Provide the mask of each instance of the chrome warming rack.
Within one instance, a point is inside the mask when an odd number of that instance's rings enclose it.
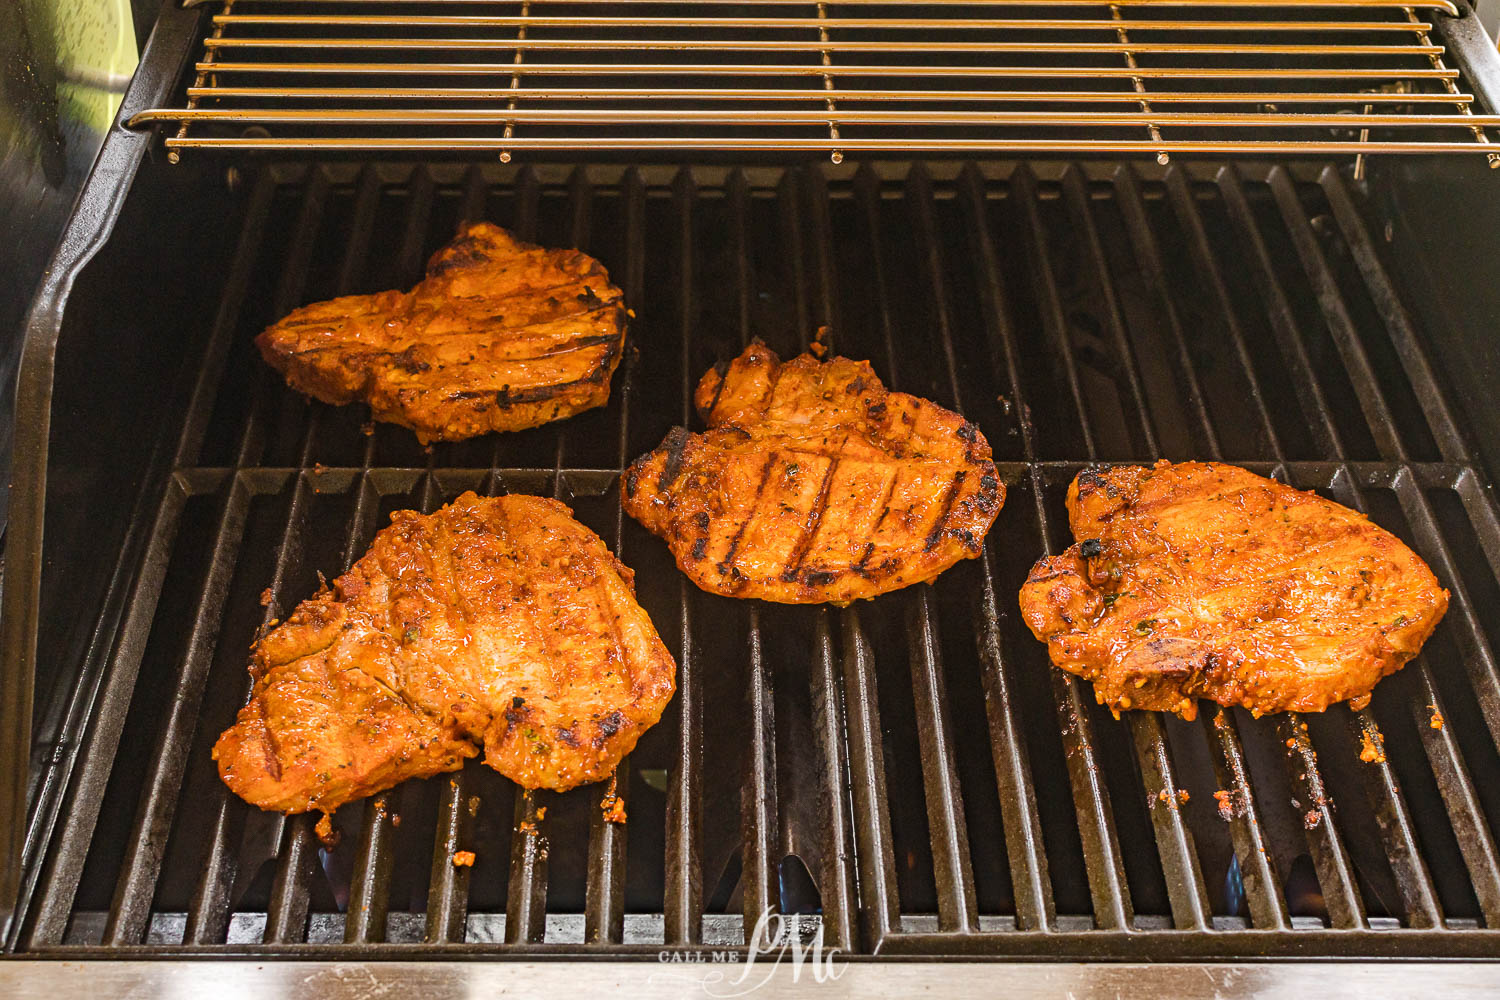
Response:
[[[1449,0],[1417,4],[1394,0],[966,0],[842,0],[838,2],[685,0],[224,0],[212,18],[181,107],[146,109],[128,119],[131,127],[164,124],[172,162],[186,149],[484,153],[508,162],[518,151],[821,151],[838,163],[846,153],[1144,154],[1166,163],[1172,153],[1249,154],[1481,153],[1500,166],[1493,137],[1500,115],[1476,113],[1474,97],[1434,36],[1434,21],[1472,15]]]

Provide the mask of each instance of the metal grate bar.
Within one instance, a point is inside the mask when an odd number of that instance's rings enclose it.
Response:
[[[1393,487],[1414,535],[1414,546],[1425,559],[1435,566],[1451,595],[1449,623],[1457,620],[1453,631],[1463,655],[1462,659],[1476,699],[1492,739],[1500,747],[1500,671],[1494,652],[1474,611],[1474,604],[1449,546],[1438,527],[1435,515],[1421,487],[1409,476],[1400,476]],[[1479,504],[1485,515],[1493,513],[1487,504]]]
[[[926,811],[936,889],[939,931],[967,934],[978,930],[977,898],[966,827],[962,791],[957,772],[935,611],[931,604],[930,588],[922,587],[907,604],[907,628],[914,640],[910,646],[910,669]],[[919,165],[906,177],[907,201],[914,206],[914,225],[936,308],[936,320],[952,393],[959,393],[954,364],[954,350],[931,214],[932,195],[928,175]],[[893,370],[889,386],[899,390],[901,383]]]
[[[160,121],[178,125],[166,142],[173,155],[188,148],[496,151],[506,163],[515,150],[656,149],[818,151],[839,163],[845,151],[939,150],[953,152],[1091,151],[1151,154],[1164,163],[1171,152],[1485,152],[1497,120],[1471,112],[1471,99],[1413,6],[1383,1],[1194,4],[1191,17],[1146,16],[1147,4],[1076,0],[1022,17],[1026,4],[972,4],[964,17],[919,0],[879,5],[778,4],[757,15],[711,3],[692,13],[672,2],[637,3],[599,15],[534,13],[529,2],[510,14],[427,11],[370,0],[275,13],[223,13],[212,17],[186,107],[145,109],[130,120],[137,127]],[[1415,105],[1381,102],[1388,111],[1358,125],[1340,116],[1296,116],[1265,100],[1252,114],[1159,112],[1149,81],[1230,80],[1260,91],[1270,79],[1296,81],[1317,89],[1285,103],[1342,101],[1343,81],[1395,81],[1423,96]],[[509,77],[505,107],[467,110],[402,108],[401,102],[442,87],[389,88],[355,80],[356,87],[242,87],[233,74],[345,77]],[[1053,83],[1031,99],[1097,105],[1057,117],[992,107],[1015,97],[989,92],[981,81],[1044,79]],[[608,103],[596,115],[546,99],[540,106],[517,107],[534,89],[522,86],[521,62],[528,80],[560,78],[597,83],[583,98]],[[285,128],[270,136],[189,135],[189,123],[252,120]],[[295,109],[247,107],[246,99],[260,94],[317,98],[326,106]],[[610,87],[626,76],[663,82],[686,75],[716,82],[687,88]],[[900,107],[850,107],[843,89]],[[700,100],[748,102],[749,107],[715,111],[692,106]],[[1428,132],[1463,128],[1463,140],[1434,141]],[[880,78],[907,80],[909,91],[870,86]],[[619,103],[643,94],[662,114]],[[803,83],[807,97],[794,97],[772,84]],[[1128,82],[1129,91],[1100,90],[1100,78]],[[992,105],[976,115],[952,107],[976,101]],[[945,78],[972,82],[970,87],[930,87]],[[522,142],[513,134],[520,121],[534,127]],[[1128,102],[1139,108],[1130,117],[1109,107]],[[1257,17],[1222,16],[1222,12],[1253,8]],[[362,110],[339,106],[347,99],[374,103]],[[1078,65],[1085,57],[1109,57],[1103,65]],[[1204,128],[1224,133],[1232,143],[1198,133]],[[1423,11],[1457,11],[1445,0]],[[1118,138],[1144,126],[1142,141]],[[1356,95],[1347,110],[1371,106]],[[508,52],[510,63],[481,61]],[[1223,99],[1245,105],[1247,94]]]
[[[1308,734],[1307,726],[1299,713],[1289,712],[1277,718],[1278,733],[1284,742],[1287,773],[1292,793],[1290,803],[1294,809],[1302,813],[1302,823],[1330,921],[1334,928],[1363,929],[1368,927],[1365,907],[1348,853],[1334,822],[1333,804],[1323,780],[1316,753]]]
[[[1407,457],[1405,445],[1400,436],[1369,358],[1360,342],[1353,321],[1291,181],[1283,169],[1276,168],[1268,176],[1269,185],[1293,243],[1305,274],[1311,283],[1325,318],[1327,328],[1334,341],[1354,387],[1368,426],[1382,457],[1403,460]]]
[[[817,726],[814,734],[820,756],[824,763],[823,793],[827,819],[826,832],[822,845],[824,871],[821,889],[822,924],[831,946],[850,951],[858,947],[858,904],[853,830],[859,821],[867,821],[869,815],[850,816],[850,768],[846,746],[844,693],[840,680],[828,611],[820,608],[815,628],[816,655],[811,681],[813,711]]]
[[[1324,59],[1374,55],[1442,55],[1444,46],[1425,44],[1350,44],[1151,42],[1018,42],[996,41],[833,41],[789,39],[624,38],[620,39],[458,38],[394,38],[208,37],[203,44],[210,53],[236,49],[313,49],[319,51],[417,50],[512,51],[637,51],[828,52],[835,53],[923,52],[1057,54],[1153,53],[1317,56]],[[607,63],[577,65],[579,75],[608,73],[612,67]],[[216,64],[215,69],[229,69],[225,64]]]
[[[1167,888],[1174,925],[1181,929],[1203,930],[1211,925],[1211,912],[1192,834],[1182,815],[1180,794],[1185,792],[1176,779],[1160,713],[1137,711],[1129,713],[1128,722],[1135,747]]]
[[[507,944],[529,944],[542,942],[545,930],[546,900],[548,870],[548,853],[544,836],[545,819],[538,815],[538,810],[546,808],[544,794],[535,790],[523,788],[515,800],[509,884],[506,908],[505,940]]]
[[[830,29],[1039,30],[1060,28],[1074,30],[1119,30],[1283,31],[1426,32],[1433,28],[1430,22],[1315,20],[1222,20],[1037,18],[964,18],[832,17],[820,14],[816,23]],[[213,24],[240,25],[431,27],[641,27],[640,17],[538,15],[525,13],[519,15],[219,14],[212,18]],[[653,16],[648,23],[653,28],[733,29],[738,28],[807,29],[806,17],[689,17]]]
[[[1289,301],[1276,275],[1271,253],[1252,212],[1238,171],[1233,166],[1222,168],[1218,174],[1218,186],[1229,214],[1244,241],[1249,245],[1254,266],[1249,269],[1261,301],[1265,303],[1272,332],[1282,358],[1286,361],[1307,426],[1320,454],[1345,455],[1338,431],[1308,355]]]
[[[283,833],[278,851],[276,872],[273,881],[263,940],[267,944],[295,943],[304,940],[307,933],[310,898],[309,886],[317,864],[318,845],[313,829],[314,821],[309,814],[287,818],[281,825]]]
[[[1185,387],[1188,404],[1197,421],[1195,428],[1201,430],[1201,440],[1208,455],[1215,459],[1222,455],[1220,444],[1176,309],[1166,289],[1165,272],[1160,253],[1147,216],[1138,178],[1133,170],[1123,166],[1114,176],[1118,199],[1135,256],[1147,281],[1155,291],[1163,319],[1176,352],[1177,367]]]
[[[352,879],[344,933],[345,943],[366,943],[379,942],[385,939],[389,884],[393,859],[392,841],[395,834],[391,805],[394,797],[382,793],[367,801],[364,806],[360,838],[356,851],[354,875]]]
[[[779,911],[777,840],[778,825],[776,783],[774,704],[770,686],[770,667],[763,661],[760,609],[752,605],[749,611],[749,636],[746,711],[750,720],[750,743],[747,754],[747,773],[742,777],[741,792],[742,863],[741,885],[746,945],[770,946],[770,940],[752,941],[753,929],[762,915]]]
[[[997,557],[994,546],[986,546],[984,586],[980,607],[978,640],[992,752],[1016,902],[1018,930],[1049,930],[1055,925],[1056,914],[1046,852],[1027,747],[1017,719],[1017,706],[999,633],[1000,606],[996,592]],[[992,341],[999,341],[996,355],[1004,358],[1011,385],[1019,385],[1010,351],[1012,336],[998,336],[996,332],[1009,323],[1010,305],[998,276],[999,262],[985,216],[984,179],[973,165],[965,169],[961,182],[971,229],[970,236],[984,293],[985,328]],[[1019,421],[1024,452],[1030,459],[1033,448],[1028,420]],[[1011,405],[1020,411],[1025,401],[1013,398]]]
[[[473,828],[481,803],[478,796],[470,794],[470,779],[464,770],[448,777],[441,791],[428,894],[424,939],[428,943],[464,941],[471,867],[452,864],[454,855],[473,846]]]
[[[1410,704],[1415,727],[1420,735],[1468,870],[1486,925],[1493,926],[1500,917],[1500,856],[1457,740],[1447,723],[1442,701],[1425,662],[1420,662],[1419,676],[1421,699]]]
[[[1160,450],[1151,414],[1144,392],[1134,349],[1130,342],[1116,291],[1090,204],[1090,198],[1080,170],[1070,167],[1062,177],[1062,192],[1074,218],[1084,234],[1093,271],[1098,275],[1100,289],[1106,305],[1106,318],[1109,324],[1114,348],[1121,363],[1132,403],[1138,415],[1143,439],[1149,454],[1156,455]]]
[[[952,751],[928,744],[948,744],[950,728],[939,651],[933,632],[935,622],[925,590],[921,596],[920,641],[913,654],[913,686],[923,685],[916,699],[919,709],[919,734],[923,739],[925,762],[930,756],[942,765],[937,782],[928,781],[929,828],[940,832],[943,839],[940,851],[937,831],[934,833],[934,868],[940,868],[939,928],[947,921],[957,924],[952,930],[977,930],[977,903],[962,806]],[[1006,704],[1005,683],[997,635],[983,626],[979,640],[981,655],[986,661],[984,680],[988,690],[997,690],[1001,704],[991,704],[989,713],[998,787],[1006,807],[1002,814],[1017,896],[1017,923],[1023,929],[1050,926],[1054,917],[1045,856],[1025,757]],[[906,198],[914,207],[916,236],[935,310],[951,404],[962,413],[965,409],[948,292],[934,217],[935,202],[929,173],[919,166],[908,173]],[[992,580],[987,573],[984,580],[985,599],[979,611],[981,619],[991,622],[998,616]],[[952,786],[948,798],[934,804],[932,792]],[[966,186],[975,197],[972,171]],[[956,832],[947,825],[957,819]],[[1022,804],[1020,787],[1027,788]],[[976,222],[984,216],[976,211]]]
[[[1211,67],[1141,67],[1101,66],[1069,67],[1008,65],[841,64],[828,66],[791,64],[769,66],[763,63],[608,63],[606,69],[585,75],[590,77],[669,76],[723,76],[793,78],[832,76],[995,79],[1081,79],[1110,78],[1242,80],[1243,71]],[[514,63],[442,62],[356,62],[304,63],[249,60],[230,63],[205,62],[196,65],[220,74],[263,73],[298,75],[335,75],[514,76]],[[1395,68],[1319,67],[1270,67],[1256,70],[1256,78],[1282,80],[1458,80],[1460,71],[1449,68],[1399,69]],[[527,76],[579,76],[577,63],[527,63]],[[154,120],[162,119],[159,108],[141,112]]]
[[[970,933],[978,928],[977,902],[971,865],[962,794],[954,762],[955,749],[952,744],[936,622],[928,589],[920,588],[908,606],[908,630],[914,638],[911,651],[911,672],[933,864],[937,885],[938,929],[945,932]]]
[[[703,909],[701,847],[702,717],[700,668],[693,645],[688,581],[679,581],[681,647],[678,659],[678,701],[682,718],[670,780],[667,810],[666,879],[664,906],[664,939],[667,944],[693,944],[702,940]],[[694,259],[692,206],[697,192],[690,171],[679,171],[671,187],[678,246],[678,311],[684,348],[680,366],[681,424],[686,427],[691,421],[692,375],[687,349],[693,320],[693,287]],[[632,174],[628,181],[632,262],[643,262],[645,253],[645,191],[638,174]],[[638,274],[644,263],[632,263]]]
[[[1222,794],[1217,811],[1230,825],[1231,838],[1239,865],[1252,924],[1256,929],[1285,930],[1291,926],[1282,885],[1273,862],[1263,822],[1256,803],[1242,744],[1232,710],[1222,708],[1210,716],[1202,716],[1203,726],[1215,751],[1214,766]]]
[[[409,100],[478,101],[514,98],[518,100],[588,100],[621,99],[635,101],[689,100],[696,101],[811,101],[825,99],[828,91],[791,88],[740,88],[524,87],[519,89],[471,87],[363,87],[221,86],[214,88],[188,88],[189,96],[205,97],[275,99]],[[1473,104],[1472,94],[1263,91],[1178,91],[1152,91],[1152,103],[1263,104],[1427,104],[1460,105]],[[836,93],[841,103],[871,101],[995,103],[1138,103],[1134,94],[1100,90],[1062,91],[1016,91],[916,90],[845,88]]]
[[[1273,457],[1280,461],[1284,456],[1278,433],[1271,418],[1259,378],[1249,354],[1246,339],[1235,310],[1230,304],[1227,288],[1192,193],[1181,171],[1169,171],[1164,177],[1167,196],[1188,237],[1188,244],[1214,299],[1250,390],[1250,396]]]
[[[855,816],[864,819],[856,828],[863,942],[872,951],[899,927],[899,905],[894,860],[894,848],[886,788],[886,768],[882,743],[875,665],[869,642],[854,607],[842,612],[843,625],[841,670],[849,724],[852,808]]]
[[[1410,318],[1379,259],[1373,240],[1355,208],[1347,186],[1337,171],[1323,170],[1319,181],[1357,268],[1390,336],[1390,340],[1416,392],[1417,399],[1444,460],[1453,461],[1467,452],[1455,418],[1411,323]]]
[[[313,122],[332,124],[412,125],[453,123],[476,124],[527,122],[558,124],[636,123],[759,124],[822,124],[831,118],[827,110],[713,110],[709,111],[640,109],[606,110],[495,109],[345,110],[315,110],[252,108],[227,110],[207,109],[176,113],[187,120],[283,123]],[[852,124],[907,125],[936,124],[976,124],[1069,127],[1079,125],[1134,125],[1159,121],[1168,125],[1208,127],[1219,126],[1281,125],[1287,127],[1411,127],[1456,126],[1448,115],[1324,113],[1320,114],[1222,113],[1129,111],[1107,112],[953,111],[938,112],[844,110],[837,113],[837,120]],[[1475,116],[1489,124],[1500,126],[1500,115]]]

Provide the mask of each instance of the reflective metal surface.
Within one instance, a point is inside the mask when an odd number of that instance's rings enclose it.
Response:
[[[810,967],[720,965],[705,951],[696,963],[541,963],[299,962],[259,963],[226,961],[189,963],[12,961],[0,963],[0,992],[17,1000],[45,1000],[82,995],[114,998],[260,1000],[269,997],[315,997],[319,1000],[364,1000],[393,995],[484,998],[504,996],[608,996],[618,1000],[742,996],[785,996],[824,999],[930,996],[954,1000],[1067,996],[1076,1000],[1130,996],[1172,997],[1183,1000],[1296,995],[1331,1000],[1428,995],[1454,1000],[1492,996],[1496,965],[1452,963],[1267,965],[1073,964],[966,965],[961,963],[835,964],[832,977],[820,980]]]

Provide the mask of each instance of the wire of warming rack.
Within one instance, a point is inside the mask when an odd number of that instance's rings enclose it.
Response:
[[[610,0],[483,0],[322,0],[233,0],[212,16],[184,107],[154,107],[131,117],[132,127],[176,123],[165,142],[174,160],[185,149],[340,151],[491,151],[508,160],[514,151],[653,150],[823,152],[837,161],[848,151],[886,153],[1147,152],[1164,163],[1171,154],[1483,153],[1500,167],[1491,135],[1500,118],[1475,112],[1474,99],[1432,35],[1434,20],[1458,13],[1451,0],[1425,4],[1386,0],[967,0],[962,4],[932,0],[754,0]]]

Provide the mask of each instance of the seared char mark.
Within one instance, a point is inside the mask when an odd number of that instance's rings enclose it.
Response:
[[[691,436],[685,428],[673,427],[660,449],[666,452],[666,459],[656,486],[658,490],[667,490],[680,474],[684,450]]]
[[[961,470],[955,472],[942,501],[942,506],[938,512],[938,517],[933,524],[933,530],[927,533],[927,543],[921,548],[926,552],[930,552],[937,547],[942,538],[942,533],[948,525],[948,514],[953,513],[953,502],[959,495],[959,491],[963,486],[963,478],[969,473]]]
[[[719,564],[719,571],[730,575],[738,581],[744,578],[734,567],[735,558],[746,531],[761,503],[777,456],[773,451],[766,459],[761,472],[758,485],[749,506],[747,514],[740,520],[725,557]]]
[[[824,474],[818,493],[808,517],[803,533],[782,575],[782,580],[789,582],[796,579],[802,563],[813,543],[829,503],[829,495],[836,471],[839,467],[839,457],[835,455]]]

